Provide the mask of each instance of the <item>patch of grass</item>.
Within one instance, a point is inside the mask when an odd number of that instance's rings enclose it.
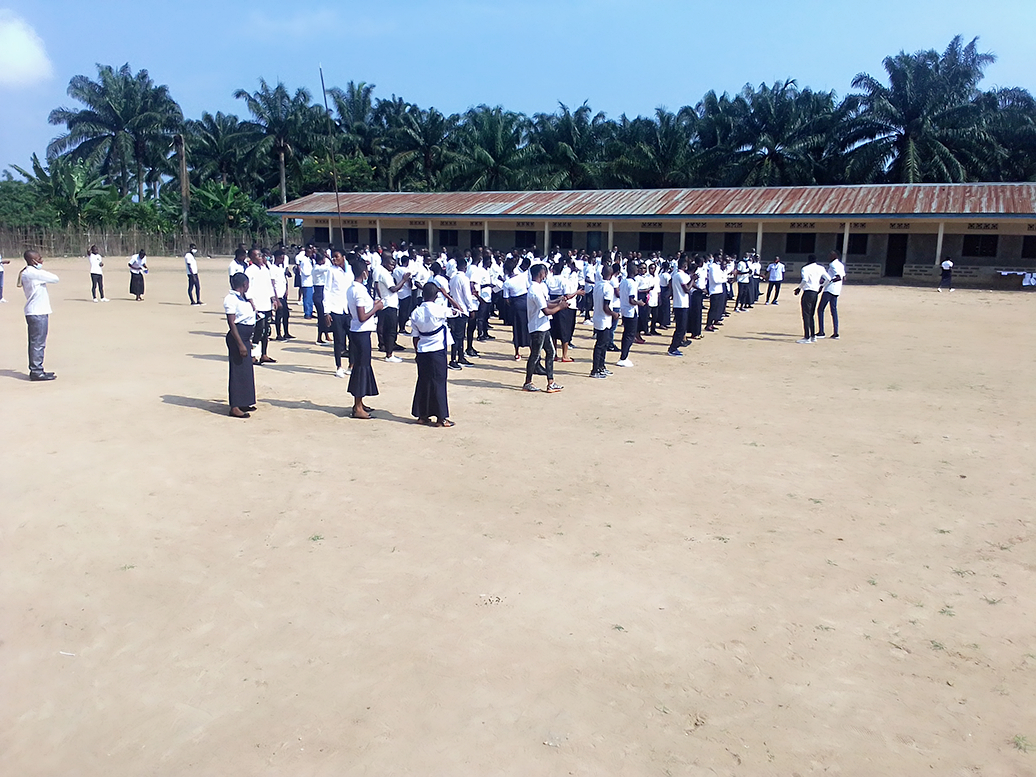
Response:
[[[935,640],[931,640],[930,645],[931,649],[939,651],[945,651],[945,645],[940,642]]]
[[[614,624],[612,628],[617,631],[625,631],[624,627],[618,624]]]
[[[315,534],[311,536],[310,535],[309,540],[315,542],[323,540],[324,539],[323,535]]]
[[[877,582],[875,578],[869,578],[867,582],[872,586],[876,586]]]
[[[951,530],[941,529],[942,528],[935,530],[940,534],[947,534],[951,533]]]
[[[821,624],[820,624],[815,627],[816,630],[825,631],[832,631],[835,629],[832,627]]]
[[[1027,737],[1021,735],[1017,735],[1011,739],[1011,744],[1018,750],[1025,753],[1029,753],[1036,749],[1036,745],[1030,742]]]
[[[955,617],[955,613],[952,605],[946,605],[941,609],[940,608],[939,613],[948,617]]]
[[[597,551],[592,552],[592,556],[596,558],[601,556],[601,553]]]
[[[976,573],[970,570],[953,568],[953,573],[960,577],[970,576],[974,576]]]
[[[122,571],[128,571],[136,568],[135,565],[129,564],[127,564],[120,567],[121,572]]]
[[[1003,598],[993,598],[986,596],[982,596],[983,600],[990,605],[995,605],[1001,602]]]

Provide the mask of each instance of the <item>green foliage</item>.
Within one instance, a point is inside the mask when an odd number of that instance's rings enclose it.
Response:
[[[41,201],[35,188],[29,182],[12,180],[7,172],[7,180],[0,180],[0,227],[52,227],[59,225],[58,213],[46,203]]]

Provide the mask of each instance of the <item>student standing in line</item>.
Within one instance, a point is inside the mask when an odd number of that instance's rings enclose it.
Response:
[[[801,280],[794,293],[797,297],[801,293],[801,306],[804,334],[803,338],[796,342],[800,344],[816,343],[816,333],[814,315],[817,304],[818,293],[823,283],[831,278],[826,270],[818,264],[815,255],[810,254],[805,265],[801,269]]]
[[[279,305],[272,276],[264,254],[260,249],[250,249],[249,254],[250,263],[245,273],[249,280],[248,296],[254,306],[256,317],[252,338],[253,345],[259,346],[260,357],[252,359],[255,364],[277,363],[267,354],[272,325],[273,313]]]
[[[44,371],[44,358],[49,326],[49,316],[52,310],[46,285],[59,282],[58,276],[42,269],[43,259],[37,251],[28,250],[23,254],[26,265],[21,271],[18,277],[17,285],[22,287],[26,298],[24,310],[28,335],[29,380],[34,381],[50,381],[56,379],[56,373]]]
[[[314,307],[313,298],[314,294],[313,287],[313,257],[315,253],[314,245],[310,244],[296,258],[296,270],[299,280],[301,297],[303,304],[304,319],[312,319]]]
[[[751,268],[749,259],[747,254],[736,263],[737,296],[734,309],[735,312],[747,310],[751,305]]]
[[[290,315],[287,297],[288,284],[287,280],[291,273],[291,269],[286,264],[286,252],[282,249],[277,249],[274,253],[274,263],[270,268],[271,276],[273,281],[275,293],[279,302],[274,314],[274,322],[276,334],[275,341],[281,341],[295,339],[289,332],[289,319]]]
[[[420,424],[430,425],[433,415],[436,420],[435,426],[449,428],[455,424],[449,419],[447,391],[447,349],[450,345],[451,337],[447,323],[447,307],[436,300],[440,293],[458,312],[462,307],[452,296],[441,290],[437,284],[432,283],[424,285],[422,295],[423,303],[411,313],[410,323],[416,355],[417,378],[411,412]]]
[[[668,351],[668,355],[678,357],[683,355],[679,348],[686,346],[685,340],[687,332],[689,316],[690,298],[692,291],[692,277],[687,273],[688,263],[687,258],[680,258],[676,271],[672,273],[670,282],[675,328]],[[700,310],[699,312],[699,328],[700,326]]]
[[[639,299],[640,283],[637,267],[634,260],[630,259],[627,264],[627,276],[621,283],[619,292],[620,306],[623,328],[620,357],[616,362],[616,366],[627,367],[633,367],[632,361],[628,358],[632,344],[638,341],[638,321],[639,309],[647,305],[646,299]]]
[[[519,348],[530,346],[530,336],[528,326],[527,298],[528,290],[528,277],[526,273],[516,272],[517,263],[513,258],[505,261],[503,271],[507,277],[502,288],[502,297],[507,309],[512,328],[512,342],[514,349],[514,361],[520,361]]]
[[[190,302],[191,305],[202,305],[200,294],[200,284],[196,254],[196,245],[192,243],[184,256],[185,266],[188,284],[187,289]]]
[[[472,270],[472,281],[477,291],[478,310],[476,315],[477,335],[477,342],[485,342],[496,338],[489,334],[489,322],[493,304],[494,286],[492,257],[488,253],[483,256],[480,267]]]
[[[772,304],[777,305],[780,291],[786,268],[778,255],[767,267],[768,277],[768,286],[765,303],[766,305],[771,304],[771,292],[773,296]]]
[[[247,250],[239,247],[235,252],[234,258],[231,261],[228,268],[228,278],[232,279],[236,274],[245,272],[247,268]]]
[[[97,245],[91,245],[87,254],[90,269],[91,283],[91,296],[94,303],[110,301],[104,296],[103,279],[103,258],[100,254]],[[2,284],[0,284],[0,297],[2,297]],[[2,273],[2,267],[0,267],[0,273]]]
[[[379,350],[385,354],[385,361],[391,363],[399,363],[403,360],[393,353],[402,348],[397,342],[399,327],[400,300],[398,294],[410,277],[409,273],[404,273],[397,281],[394,275],[396,260],[389,252],[380,261],[382,263],[373,269],[374,287],[383,306],[378,318]]]
[[[459,303],[457,309],[448,311],[448,321],[454,342],[452,346],[449,367],[453,369],[464,366],[474,366],[465,350],[465,338],[467,334],[473,302],[471,291],[471,283],[466,273],[467,261],[466,257],[459,257],[455,262],[453,275],[446,281],[447,268],[436,275],[436,281],[445,292]]]
[[[344,254],[339,250],[335,249],[332,254],[331,265],[325,289],[324,301],[326,317],[325,324],[332,336],[334,357],[336,368],[335,377],[343,378],[352,371],[342,368],[342,357],[348,353],[348,333],[351,319],[347,311],[347,293],[354,280],[351,269],[346,266]]]
[[[141,301],[145,291],[144,275],[147,271],[146,254],[144,249],[140,249],[134,256],[130,257],[128,264],[131,273],[129,290],[130,294],[135,295],[135,301]]]
[[[365,397],[378,395],[378,389],[372,365],[371,332],[375,331],[377,323],[376,315],[383,307],[382,300],[374,301],[366,286],[369,272],[366,262],[355,254],[351,254],[350,262],[354,280],[346,292],[347,308],[351,317],[349,338],[352,369],[347,391],[355,398],[351,414],[354,419],[369,420],[371,408],[363,403]]]
[[[948,255],[941,264],[941,276],[939,285],[936,290],[941,293],[944,286],[951,292],[954,291],[952,284],[952,269],[954,264]]]
[[[533,377],[541,351],[545,356],[543,363],[548,383],[546,389],[546,393],[555,393],[564,389],[554,381],[554,365],[555,351],[550,334],[550,317],[560,311],[568,308],[568,300],[564,297],[552,303],[548,301],[547,288],[543,282],[547,270],[546,265],[538,263],[531,266],[529,273],[529,288],[526,300],[528,327],[530,343],[530,354],[526,367],[526,376],[523,390],[529,392],[540,391],[533,383]]]
[[[330,266],[329,260],[321,251],[314,256],[311,274],[312,282],[312,296],[317,325],[317,344],[322,344],[329,341],[328,335],[330,334],[325,325],[324,297],[325,287]]]
[[[727,273],[719,260],[712,260],[708,265],[707,289],[709,297],[709,306],[705,331],[710,332],[716,332],[715,327],[722,325],[726,300],[726,291]]]
[[[658,328],[660,321],[660,303],[661,293],[660,278],[658,266],[654,261],[648,265],[646,276],[650,283],[647,298],[648,308],[646,312],[650,323],[649,335],[655,336],[659,335]]]
[[[600,277],[594,286],[592,295],[593,305],[593,314],[592,321],[594,329],[595,339],[592,367],[590,377],[599,379],[608,377],[611,373],[606,367],[606,355],[611,336],[613,322],[619,318],[619,311],[614,309],[615,291],[611,283],[612,269],[608,264],[603,264],[600,271]]]
[[[402,254],[397,261],[393,256],[393,259],[397,263],[392,272],[393,283],[398,285],[397,297],[399,302],[397,329],[397,335],[407,336],[406,327],[414,307],[413,287],[411,273],[408,266],[410,259],[409,254]]]
[[[839,339],[838,311],[837,307],[846,271],[837,251],[831,251],[828,272],[830,278],[821,295],[818,313],[819,324],[817,334],[817,339],[826,337],[824,323],[824,316],[825,310],[830,304],[833,329],[832,339]]]
[[[659,318],[658,329],[668,329],[672,322],[672,287],[671,282],[676,266],[673,262],[665,261],[661,266],[658,278],[659,284]]]
[[[702,322],[704,303],[708,288],[708,269],[704,264],[702,257],[696,256],[692,268],[689,264],[689,272],[692,278],[692,284],[688,316],[689,322],[688,330],[692,340],[699,340],[703,338],[702,329]]]
[[[253,361],[250,357],[250,344],[256,319],[256,313],[254,305],[248,297],[249,279],[245,273],[237,273],[231,279],[231,291],[225,298],[223,303],[228,325],[226,339],[229,361],[229,376],[228,387],[230,415],[237,418],[249,418],[250,411],[254,411],[256,402]]]

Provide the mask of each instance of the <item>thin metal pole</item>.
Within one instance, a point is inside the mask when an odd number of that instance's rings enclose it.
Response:
[[[332,174],[336,206],[336,214],[342,240],[338,247],[344,251],[344,227],[342,227],[339,189],[337,177],[336,155],[333,145],[332,134],[333,126],[329,109],[325,84],[322,66],[318,66],[319,68],[323,98],[328,124],[328,144],[332,170]],[[333,234],[329,228],[329,235]]]

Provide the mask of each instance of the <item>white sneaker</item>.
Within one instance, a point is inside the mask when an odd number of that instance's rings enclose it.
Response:
[[[93,303],[97,303],[99,302],[98,298],[94,297],[93,299],[92,297],[92,301]]]
[[[942,291],[941,287],[938,287],[937,290],[937,292],[941,293]]]
[[[616,361],[616,365],[622,367],[634,367],[633,362],[627,358],[628,359],[621,359]]]
[[[398,357],[394,356],[384,358],[387,363],[401,363],[402,359]]]
[[[336,378],[342,378],[346,377],[346,373],[344,369],[342,368],[338,368],[335,373]]]
[[[954,293],[956,289],[952,288],[951,288],[948,290],[952,293],[953,291]]]
[[[104,303],[106,303],[110,301],[108,298],[106,298],[102,297],[100,301]]]
[[[803,338],[796,341],[797,344],[809,344],[816,341],[809,339],[811,338]]]
[[[4,298],[0,298],[0,304],[8,303],[6,302],[8,301]]]

